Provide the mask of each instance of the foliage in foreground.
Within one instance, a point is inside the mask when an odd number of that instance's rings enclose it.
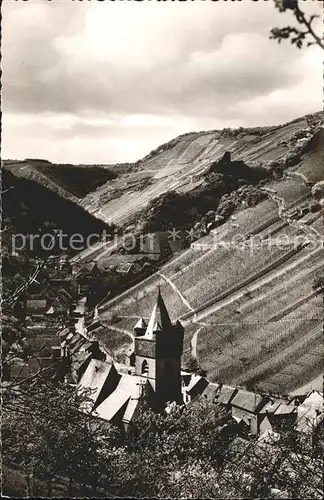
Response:
[[[288,498],[322,498],[323,438],[323,427],[320,428],[316,446],[311,446],[308,440],[301,441],[290,428],[283,431],[279,442],[261,443],[250,437],[219,405],[204,400],[187,407],[175,407],[166,415],[155,414],[144,404],[137,415],[131,432],[127,436],[106,423],[96,421],[80,410],[90,395],[77,393],[74,388],[39,379],[30,384],[10,387],[3,394],[4,408],[2,422],[3,456],[4,463],[16,464],[27,473],[32,473],[48,482],[48,494],[51,495],[51,482],[57,475],[67,477],[76,482],[92,486],[94,491],[100,490],[118,496],[170,498],[272,498],[278,490]]]

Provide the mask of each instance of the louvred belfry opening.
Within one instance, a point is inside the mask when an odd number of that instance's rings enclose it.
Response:
[[[145,359],[142,364],[142,375],[148,375],[149,371],[149,367],[147,362]]]

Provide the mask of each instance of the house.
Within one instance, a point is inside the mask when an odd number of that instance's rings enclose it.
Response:
[[[85,297],[81,297],[72,303],[71,307],[69,321],[70,319],[70,326],[73,326],[75,331],[82,335],[86,335],[85,321],[86,303],[87,297],[83,296]]]
[[[190,374],[189,379],[186,373],[183,375],[182,373],[182,391],[184,403],[188,403],[192,402],[202,395],[205,390],[209,384],[205,377],[198,375],[194,374]]]
[[[202,396],[206,399],[211,402],[215,402],[217,399],[220,392],[220,388],[221,388],[220,384],[216,383],[209,382],[209,383],[204,390],[202,394]]]
[[[251,432],[256,435],[257,431],[257,415],[260,409],[267,403],[268,399],[260,395],[243,389],[239,389],[234,396],[230,399],[230,405],[232,409],[232,417],[238,421],[243,420],[246,424],[251,426]]]
[[[170,235],[168,231],[157,231],[157,232],[141,235],[139,244],[140,246],[140,253],[144,254],[148,256],[150,260],[160,260],[166,258],[172,254],[169,238]]]
[[[295,424],[297,416],[296,407],[279,401],[269,401],[259,412],[257,420],[257,430],[261,435],[266,431],[270,431],[277,432],[281,430],[286,424],[291,426]]]
[[[107,353],[100,348],[98,340],[94,339],[90,339],[86,336],[79,333],[72,328],[65,328],[58,333],[59,339],[63,357],[70,357],[76,355],[81,352],[90,352],[93,358],[100,360],[105,360],[107,357]]]
[[[26,298],[26,315],[29,316],[42,315],[46,313],[47,307],[47,301],[45,296],[45,298],[40,294],[35,294],[27,297]]]
[[[116,266],[115,271],[119,274],[127,275],[131,274],[135,274],[135,273],[140,271],[140,266],[136,265],[135,263],[129,262],[127,263],[120,263],[120,264]]]
[[[74,383],[78,384],[80,380],[90,363],[93,356],[91,351],[83,350],[85,351],[79,351],[71,355],[71,378]]]
[[[71,316],[75,318],[79,318],[84,316],[85,314],[87,297],[85,296],[83,296],[72,303],[71,308]]]
[[[147,257],[142,254],[121,254],[117,253],[99,259],[96,265],[100,272],[101,273],[108,271],[115,272],[123,274],[127,274],[131,272],[140,272],[141,268],[142,268],[144,263],[147,262]]]
[[[117,425],[123,424],[122,425],[127,432],[130,428],[131,422],[134,417],[139,406],[142,394],[150,389],[148,381],[146,377],[136,376],[123,373],[120,376],[116,389],[99,405],[95,411],[96,416]]]
[[[46,324],[46,317],[45,315],[48,308],[48,304],[46,296],[42,294],[30,294],[26,296],[25,295],[23,308],[27,329],[31,325],[36,325],[34,324],[45,326]]]
[[[92,358],[89,364],[81,378],[78,384],[79,390],[86,389],[89,394],[89,400],[84,407],[84,409],[91,412],[97,408],[117,387],[120,377],[113,363],[109,363]]]
[[[323,394],[316,390],[311,390],[308,394],[306,398],[301,405],[297,406],[297,420],[296,427],[297,431],[312,436],[316,430],[316,428],[322,421],[321,417],[324,413]]]

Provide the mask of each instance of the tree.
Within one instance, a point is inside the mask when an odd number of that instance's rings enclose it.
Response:
[[[291,43],[300,49],[306,47],[317,45],[324,50],[324,45],[322,37],[316,33],[313,26],[314,22],[320,16],[315,14],[308,16],[299,8],[298,0],[274,0],[276,8],[281,12],[286,12],[287,10],[291,10],[297,22],[300,27],[288,26],[281,28],[273,28],[271,31],[270,38],[277,40],[280,44],[283,39],[290,39]]]
[[[184,370],[189,372],[192,373],[205,377],[207,376],[207,374],[206,370],[202,369],[199,364],[196,358],[190,356],[186,363],[185,362]]]
[[[1,360],[2,364],[10,362],[10,359],[16,356],[22,357],[24,360],[29,353],[29,349],[27,343],[25,339],[26,335],[26,330],[18,319],[13,316],[3,314],[1,319],[2,339]]]
[[[260,440],[256,437],[247,442],[245,448],[242,453],[235,453],[226,463],[220,483],[225,498],[273,498],[274,491],[282,498],[323,498],[323,429],[318,429],[316,446],[311,445],[309,438],[305,439],[303,435],[297,434],[293,424],[281,425],[279,433],[269,435],[266,441]]]
[[[51,496],[52,481],[55,476],[60,475],[80,483],[92,485],[95,491],[100,476],[109,477],[107,463],[102,461],[102,450],[116,443],[118,438],[116,432],[108,426],[101,423],[82,410],[83,405],[88,401],[89,395],[78,391],[74,388],[67,385],[55,384],[39,376],[31,382],[27,382],[3,392],[2,431],[2,447],[3,461],[8,464],[17,465],[27,473],[48,481],[48,495]]]
[[[312,287],[314,291],[318,291],[319,295],[320,293],[323,294],[324,292],[324,276],[320,276],[314,280],[313,285]]]
[[[228,446],[235,436],[237,431],[237,426],[228,413],[219,406],[204,399],[191,406],[174,406],[168,414],[155,414],[145,404],[141,407],[133,423],[133,430],[125,441],[124,447],[118,450],[113,465],[116,482],[116,494],[122,496],[177,498],[181,496],[191,497],[194,492],[200,492],[203,497],[217,491],[214,480],[222,467],[227,453]],[[186,474],[190,470],[190,486],[187,480]],[[211,481],[206,484],[207,476]],[[197,483],[199,474],[202,478]]]

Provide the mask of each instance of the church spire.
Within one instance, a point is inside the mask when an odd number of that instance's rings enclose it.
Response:
[[[171,329],[172,325],[168,312],[161,294],[160,286],[158,286],[158,294],[157,299],[152,311],[145,335],[152,336],[154,331],[160,330]]]

